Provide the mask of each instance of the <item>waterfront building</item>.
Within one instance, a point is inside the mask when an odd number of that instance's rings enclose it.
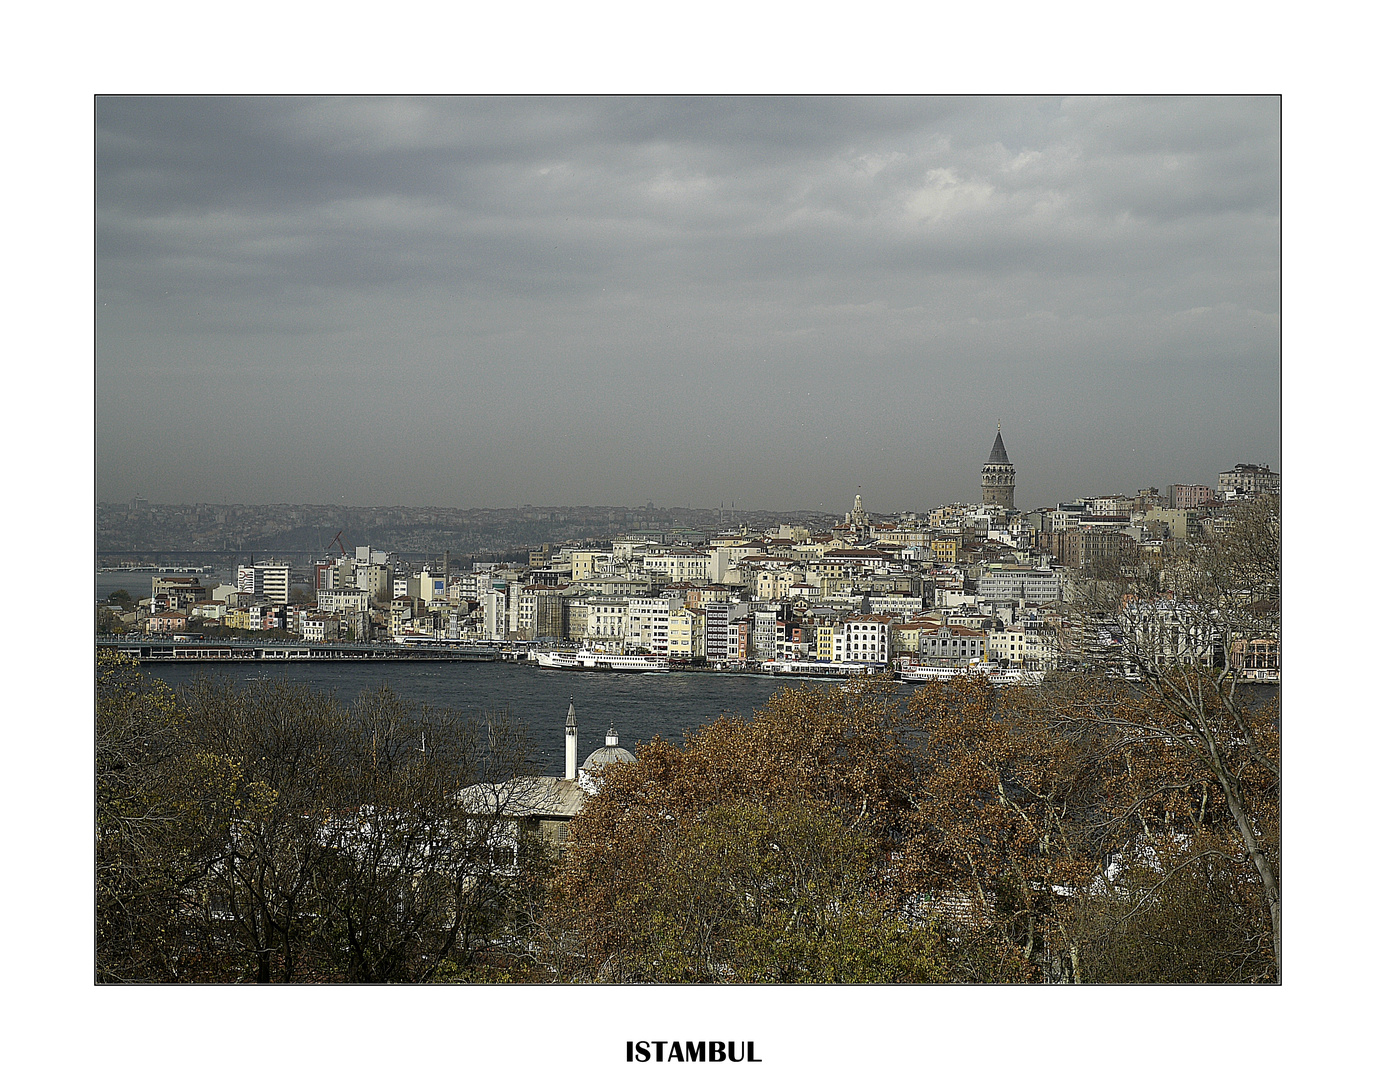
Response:
[[[705,632],[706,620],[704,612],[686,607],[671,613],[668,617],[668,643],[667,654],[670,659],[684,661],[705,657]]]
[[[588,597],[587,606],[587,617],[586,640],[595,644],[624,646],[627,637],[629,600],[624,598],[600,597]]]
[[[747,616],[749,605],[743,602],[711,601],[702,605],[705,617],[705,655],[708,663],[725,662],[732,659],[738,643],[734,640],[738,635],[733,630],[734,623]]]
[[[665,597],[655,598],[634,597],[626,600],[626,622],[625,636],[627,645],[632,649],[646,651],[658,656],[668,656],[670,614],[684,607],[682,599]]]
[[[1028,645],[1028,635],[1023,628],[1011,627],[1004,630],[990,631],[987,635],[987,656],[990,661],[1003,661],[1012,666],[1022,667],[1030,658],[1030,651]]]
[[[516,638],[520,640],[559,640],[565,638],[566,632],[564,599],[556,589],[546,586],[529,586],[521,591],[517,599],[518,608]]]
[[[919,648],[921,661],[924,665],[947,666],[956,666],[984,660],[986,649],[986,635],[982,630],[960,625],[947,625],[920,635]]]
[[[862,614],[845,618],[842,623],[840,639],[842,653],[840,660],[847,662],[862,662],[876,664],[888,664],[891,651],[891,628],[895,621],[891,616]]]

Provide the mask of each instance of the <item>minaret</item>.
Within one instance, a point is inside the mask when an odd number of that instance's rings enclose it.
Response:
[[[573,780],[577,778],[578,758],[578,736],[577,723],[572,699],[571,699],[566,721],[566,749],[565,780]]]
[[[1011,510],[1014,508],[1015,471],[1009,460],[1001,436],[1001,420],[996,431],[996,438],[987,461],[983,466],[981,478],[982,502],[984,506],[996,506]]]

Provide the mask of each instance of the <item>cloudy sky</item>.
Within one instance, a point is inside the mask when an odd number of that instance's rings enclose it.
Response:
[[[1018,478],[1018,506],[1175,483],[1211,483],[1236,461],[1280,462],[1280,105],[1278,99],[766,98],[101,98],[96,107],[96,498],[104,500],[343,503],[369,505],[641,504],[843,510],[860,484],[868,507],[891,512],[978,499],[978,477],[999,420]]]

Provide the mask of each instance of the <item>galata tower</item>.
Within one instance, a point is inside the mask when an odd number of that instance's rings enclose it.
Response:
[[[1001,436],[1001,421],[987,461],[982,468],[981,483],[983,506],[996,506],[1011,510],[1014,506],[1015,471],[1009,460]]]

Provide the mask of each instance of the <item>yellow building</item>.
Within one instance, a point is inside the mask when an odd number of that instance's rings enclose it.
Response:
[[[816,630],[816,661],[821,662],[834,662],[837,658],[835,643],[835,627],[827,625],[817,625]]]
[[[229,628],[248,631],[251,627],[250,611],[246,608],[233,608],[227,610],[224,619],[224,625]]]
[[[685,608],[668,614],[668,643],[667,654],[670,659],[691,660],[696,657],[705,656],[705,640],[706,618],[705,613],[693,609]]]
[[[952,563],[956,561],[961,542],[959,537],[951,537],[947,538],[938,538],[933,540],[931,545],[934,559],[938,562]]]
[[[920,636],[924,629],[931,630],[930,623],[924,623],[914,622],[910,623],[896,624],[892,627],[893,649],[894,654],[911,654],[915,656],[920,654]]]

